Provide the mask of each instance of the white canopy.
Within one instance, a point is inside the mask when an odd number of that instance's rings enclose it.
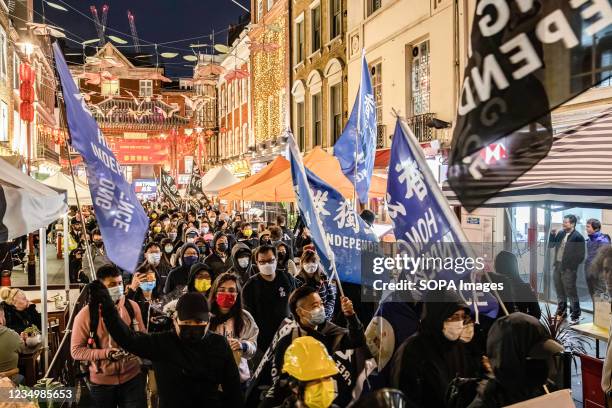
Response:
[[[76,192],[75,190],[72,181],[70,177],[61,172],[58,172],[42,181],[44,184],[57,190],[66,191],[68,205],[77,205],[76,193],[78,196],[80,205],[92,205],[92,200],[89,189],[86,185],[83,185],[80,181],[76,180]]]
[[[222,166],[211,169],[202,178],[202,192],[213,195],[218,195],[219,191],[227,187],[240,181],[240,180],[233,175],[226,167]]]
[[[67,206],[64,200],[64,195],[59,193],[26,175],[0,158],[0,242],[5,242],[34,231],[40,228],[45,228],[51,223],[58,219],[67,212]]]

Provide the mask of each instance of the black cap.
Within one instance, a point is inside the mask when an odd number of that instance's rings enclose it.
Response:
[[[196,292],[189,292],[182,295],[179,299],[176,306],[176,310],[179,320],[183,321],[188,320],[195,320],[205,322],[209,322],[209,310],[207,301],[205,296]]]

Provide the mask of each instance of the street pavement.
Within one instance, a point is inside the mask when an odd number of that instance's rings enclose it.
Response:
[[[62,285],[65,283],[64,276],[64,259],[58,260],[56,253],[56,247],[53,245],[47,245],[47,255],[48,285]],[[13,270],[11,277],[11,286],[23,286],[27,285],[27,272],[21,266],[17,266]],[[36,262],[36,284],[40,284],[39,260],[37,257]]]

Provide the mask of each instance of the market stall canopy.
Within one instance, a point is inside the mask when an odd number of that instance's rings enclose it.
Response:
[[[57,192],[41,183],[36,181],[0,158],[0,242],[5,242],[27,234],[41,228],[45,228],[51,223],[57,220],[67,212],[67,206],[64,200],[64,195]]]
[[[532,168],[488,201],[481,207],[500,207],[525,205],[548,205],[552,207],[583,207],[612,209],[612,108],[592,113],[588,117],[576,113],[564,116],[562,120],[556,119],[561,126],[555,125],[555,129],[564,128],[562,132],[554,135],[553,144],[548,155]],[[460,205],[453,190],[445,183],[443,190],[451,205]],[[567,129],[581,117],[581,124]]]
[[[237,183],[240,180],[234,176],[225,166],[221,166],[212,169],[205,174],[202,178],[202,191],[207,194],[214,195],[218,195],[219,191],[233,184]]]
[[[289,169],[290,164],[284,157],[279,155],[271,162],[257,173],[243,180],[224,189],[219,192],[219,198],[226,200],[244,200],[244,190],[253,185],[267,180],[288,169]]]
[[[336,158],[321,148],[317,146],[304,158],[304,165],[312,171],[323,180],[338,191],[346,198],[353,199],[354,189],[352,184],[344,175],[341,170],[340,165]],[[280,202],[295,202],[295,197],[290,169],[287,169],[275,176],[263,181],[250,186],[243,190],[243,199],[247,201]],[[384,197],[386,190],[386,179],[373,175],[370,190],[370,197]]]
[[[42,181],[42,183],[56,190],[65,191],[67,195],[67,202],[69,206],[77,205],[77,193],[78,195],[79,203],[82,205],[93,205],[90,193],[89,188],[78,181],[76,183],[76,192],[75,190],[71,178],[62,172],[58,172]]]

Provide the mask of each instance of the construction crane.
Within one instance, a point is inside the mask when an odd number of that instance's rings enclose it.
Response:
[[[109,6],[105,4],[102,8],[102,18],[100,19],[97,9],[94,5],[90,6],[90,11],[93,17],[95,25],[99,40],[99,45],[102,46],[105,44],[105,35],[107,19],[108,12]]]
[[[137,32],[134,18],[134,14],[129,10],[127,12],[132,37],[135,50],[138,54],[141,50],[139,40]]]

